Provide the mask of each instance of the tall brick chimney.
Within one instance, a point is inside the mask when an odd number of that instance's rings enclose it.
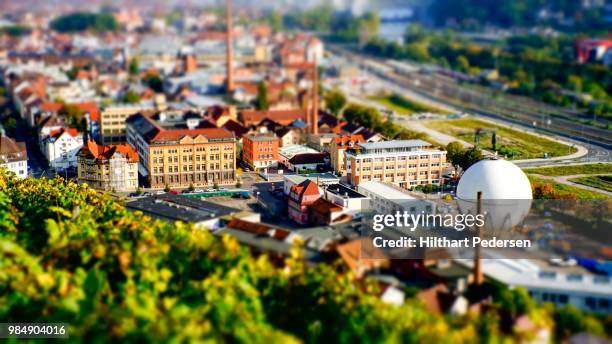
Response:
[[[226,0],[226,64],[227,73],[226,78],[226,88],[227,94],[234,90],[233,69],[233,50],[232,13],[232,5],[231,0]]]
[[[312,112],[311,116],[312,128],[311,133],[318,136],[318,114],[319,108],[318,110],[319,105],[318,92],[318,70],[316,56],[313,65],[313,80],[312,103]]]

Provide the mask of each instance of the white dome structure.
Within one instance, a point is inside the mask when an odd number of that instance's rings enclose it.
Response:
[[[475,214],[477,210],[477,192],[482,192],[483,205],[482,210],[486,215],[483,229],[487,229],[490,233],[497,233],[508,230],[522,222],[529,212],[532,201],[532,191],[530,182],[524,172],[518,167],[509,161],[498,159],[486,159],[478,162],[467,169],[459,181],[456,193],[460,210],[463,214]]]
[[[477,196],[477,192],[482,191],[483,200],[525,200],[532,199],[532,191],[530,183],[525,173],[518,167],[514,164],[508,161],[499,159],[486,159],[478,162],[467,169],[464,173],[459,181],[456,194],[459,199],[466,200],[476,200]]]

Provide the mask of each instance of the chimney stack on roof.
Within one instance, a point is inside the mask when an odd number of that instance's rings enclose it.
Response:
[[[313,80],[312,103],[312,107],[311,120],[312,124],[311,133],[314,135],[318,135],[318,108],[319,104],[318,93],[318,72],[317,61],[316,56],[313,65]]]

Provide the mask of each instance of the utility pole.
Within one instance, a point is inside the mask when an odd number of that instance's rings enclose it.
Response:
[[[474,247],[474,268],[473,272],[474,276],[474,282],[473,280],[474,285],[479,286],[484,282],[484,278],[482,270],[482,264],[480,248],[480,243]],[[482,214],[482,190],[477,193],[477,215]],[[481,229],[477,228],[478,237],[480,237]]]

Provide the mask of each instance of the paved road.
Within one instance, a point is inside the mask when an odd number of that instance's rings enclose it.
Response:
[[[27,124],[15,111],[11,103],[7,102],[3,107],[4,107],[3,111],[8,111],[12,117],[14,117],[17,121],[17,126],[14,135],[14,139],[18,142],[25,142],[28,156],[28,165],[29,169],[28,174],[37,178],[43,176],[51,178],[56,174],[50,171],[48,163],[45,157],[40,150],[37,140],[37,135],[34,134],[32,129]]]

